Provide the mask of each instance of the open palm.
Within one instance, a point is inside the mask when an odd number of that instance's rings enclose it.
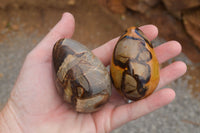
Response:
[[[124,103],[123,98],[116,93],[114,89],[111,97],[108,103],[98,112],[85,114],[76,112],[68,105],[62,99],[58,94],[55,87],[52,70],[52,49],[55,42],[61,38],[69,38],[72,36],[74,29],[74,19],[72,15],[68,13],[64,13],[62,18],[54,28],[49,33],[27,56],[11,94],[9,101],[0,114],[0,124],[6,126],[4,133],[9,132],[40,133],[77,132],[84,132],[88,133],[101,132],[108,132],[132,120],[136,119],[161,107],[171,102],[175,96],[175,92],[169,88],[158,90],[160,88],[184,74],[186,70],[186,65],[182,62],[178,61],[171,64],[161,70],[160,75],[161,79],[156,92],[142,100],[128,104]],[[158,46],[155,50],[157,56],[160,64],[177,55],[181,52],[181,47],[179,43],[175,41],[170,41]],[[109,65],[113,50],[118,38],[116,38],[93,50],[93,53],[102,61],[105,66]],[[152,25],[141,26],[140,28],[150,40],[154,39],[157,35],[158,32],[156,27]]]

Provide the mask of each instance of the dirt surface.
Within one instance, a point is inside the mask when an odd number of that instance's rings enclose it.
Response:
[[[138,26],[145,24],[152,23],[149,21],[145,22],[141,16],[140,17],[133,12],[126,12],[126,14],[120,15],[110,13],[109,11],[102,7],[95,1],[86,0],[84,1],[77,1],[75,5],[71,6],[67,4],[65,8],[47,7],[41,7],[25,5],[20,5],[22,6],[12,4],[0,9],[0,109],[5,104],[19,72],[27,53],[40,41],[57,22],[61,17],[63,12],[71,12],[75,17],[76,23],[76,27],[74,35],[72,38],[86,45],[91,49],[97,47],[111,39],[120,35],[127,27],[135,25]],[[135,121],[133,121],[112,132],[114,133],[123,132],[130,133],[134,132],[145,133],[172,133],[170,132],[179,133],[198,133],[200,130],[200,113],[199,109],[200,105],[200,74],[199,70],[200,66],[200,62],[194,63],[189,60],[183,52],[180,56],[167,62],[166,65],[176,60],[181,60],[186,62],[188,66],[188,71],[186,75],[167,86],[174,88],[177,94],[175,101],[167,106]],[[160,43],[165,41],[160,35],[155,42],[159,45]],[[161,31],[165,31],[162,28]]]
[[[45,35],[58,21],[61,17],[63,12],[69,11],[74,15],[76,22],[76,29],[73,38],[88,46],[90,48],[94,48],[119,35],[124,31],[124,28],[121,26],[107,14],[105,12],[100,6],[97,6],[95,2],[83,3],[80,2],[75,5],[66,7],[66,9],[59,9],[48,7],[50,8],[42,8],[22,6],[17,8],[12,5],[8,6],[4,10],[0,10],[1,28],[0,26],[1,36],[2,36],[0,40],[4,40],[7,39],[6,34],[12,32],[17,32],[17,34],[21,34],[21,32],[28,34],[30,34],[34,32],[38,32],[38,36],[41,35]]]

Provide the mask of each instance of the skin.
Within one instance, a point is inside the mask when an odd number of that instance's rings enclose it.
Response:
[[[128,122],[134,120],[143,116],[170,103],[175,97],[175,92],[170,88],[158,89],[181,76],[186,72],[186,67],[185,63],[178,61],[167,66],[160,71],[160,80],[157,91],[148,97],[139,101],[128,104],[126,104],[121,96],[113,90],[112,96],[107,104],[98,112],[85,114],[74,112],[69,105],[63,102],[56,91],[55,85],[52,77],[52,49],[55,42],[61,38],[71,38],[75,25],[73,16],[69,13],[64,13],[62,18],[56,25],[47,35],[27,56],[7,103],[0,114],[0,133],[31,133],[33,132],[42,133],[46,132],[51,133],[64,133],[69,131],[75,133],[83,132],[89,133],[100,132],[98,133],[109,132],[118,127],[119,127]],[[169,41],[155,48],[156,55],[160,64],[177,55],[181,52],[181,45],[175,41]],[[118,38],[116,38],[93,50],[93,53],[102,61],[105,66],[109,64],[112,56],[112,52]],[[157,36],[158,32],[157,28],[152,25],[146,25],[138,28],[142,30],[149,40],[153,40]]]

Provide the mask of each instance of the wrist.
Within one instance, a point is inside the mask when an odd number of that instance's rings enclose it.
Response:
[[[7,104],[0,113],[0,133],[13,133],[13,132],[17,133],[21,133],[21,130],[16,119],[14,111],[12,111],[12,106],[11,108],[9,104]]]

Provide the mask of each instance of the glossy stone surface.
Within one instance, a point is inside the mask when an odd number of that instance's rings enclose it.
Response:
[[[72,104],[76,111],[81,112],[92,112],[97,110],[105,104],[108,100],[111,94],[111,83],[109,75],[107,70],[101,62],[91,51],[81,44],[73,40],[67,39],[61,39],[55,44],[53,52],[53,58],[54,66],[56,74],[56,82],[59,92],[63,93],[64,100]]]
[[[139,29],[135,27],[132,27],[127,29],[126,34],[122,35],[115,47],[112,59],[111,66],[111,76],[113,83],[115,87],[119,92],[122,95],[131,100],[138,100],[143,98],[151,94],[156,88],[158,84],[159,80],[159,64],[152,46],[151,44],[144,35]]]

